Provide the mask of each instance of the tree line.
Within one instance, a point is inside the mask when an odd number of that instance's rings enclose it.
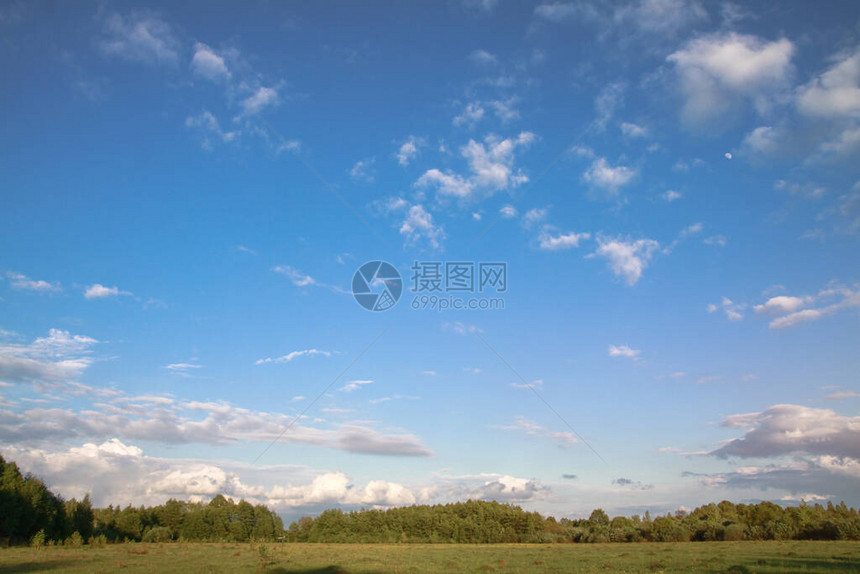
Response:
[[[681,511],[653,518],[647,510],[644,515],[610,517],[601,509],[594,510],[587,520],[547,517],[511,504],[472,500],[457,503],[349,511],[329,509],[314,517],[306,516],[292,523],[285,532],[281,518],[266,507],[217,495],[207,503],[170,500],[158,506],[92,508],[89,496],[65,501],[50,491],[42,480],[30,474],[22,475],[17,465],[0,457],[0,542],[80,545],[86,543],[140,541],[144,542],[286,540],[295,542],[362,543],[528,543],[661,542],[737,540],[860,540],[860,512],[842,502],[784,507],[767,501],[756,504],[734,504],[728,501],[701,506],[690,512]]]
[[[207,503],[184,502],[171,499],[158,506],[92,508],[89,494],[79,501],[74,498],[66,501],[49,490],[41,479],[30,474],[23,475],[16,464],[0,456],[0,541],[7,543],[31,543],[35,545],[59,543],[76,546],[86,543],[122,542],[126,541],[167,542],[175,540],[192,541],[225,541],[274,540],[282,538],[284,532],[283,521],[277,514],[262,505],[253,505],[243,500],[236,502],[219,494]]]
[[[326,510],[316,517],[304,517],[288,526],[287,539],[294,542],[417,543],[517,543],[672,542],[738,540],[860,540],[860,512],[845,505],[820,504],[785,507],[769,502],[754,504],[734,504],[728,501],[701,506],[690,512],[681,511],[653,518],[647,510],[644,515],[610,517],[601,509],[594,510],[588,519],[558,519],[526,511],[516,505],[470,500],[442,505],[427,505],[346,512],[338,509]]]

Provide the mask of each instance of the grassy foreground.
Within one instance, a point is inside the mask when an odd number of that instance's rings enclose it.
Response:
[[[438,572],[691,572],[830,573],[860,571],[860,542],[785,541],[780,542],[642,543],[638,544],[464,545],[259,544],[201,543],[145,544],[139,543],[77,548],[58,547],[0,549],[0,572],[68,572],[72,573],[129,572],[231,573],[236,572],[311,573]]]

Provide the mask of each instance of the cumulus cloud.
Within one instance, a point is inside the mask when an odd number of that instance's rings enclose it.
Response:
[[[528,177],[520,170],[514,170],[515,150],[529,147],[536,139],[535,133],[521,132],[517,137],[502,139],[493,135],[487,136],[483,142],[471,140],[460,149],[461,156],[468,162],[469,174],[465,176],[451,172],[443,172],[435,168],[427,171],[416,181],[415,186],[419,188],[435,188],[439,198],[452,197],[462,200],[471,199],[479,194],[489,196],[498,191],[514,188],[528,181]]]
[[[200,77],[216,82],[220,82],[229,81],[232,75],[227,66],[223,57],[219,55],[207,45],[202,43],[197,43],[194,48],[194,54],[190,65],[193,74]]]
[[[103,36],[98,45],[104,54],[151,65],[162,64],[176,65],[178,61],[179,43],[174,34],[171,26],[157,16],[149,13],[137,12],[125,16],[115,13],[108,15],[103,21]]]
[[[414,245],[423,241],[432,249],[439,249],[445,237],[444,229],[434,223],[432,214],[427,211],[422,205],[413,205],[408,210],[405,217],[400,226],[399,232],[404,238],[408,245]]]
[[[551,489],[534,478],[527,478],[495,473],[479,473],[481,474],[453,476],[444,474],[435,475],[432,490],[435,500],[464,500],[468,499],[493,500],[502,502],[519,503],[535,501],[550,498],[552,494]]]
[[[577,233],[573,232],[565,233],[553,234],[552,229],[545,226],[538,239],[540,249],[548,251],[553,251],[570,249],[578,247],[581,240],[585,240],[590,238],[590,233]]]
[[[841,54],[829,69],[806,84],[798,88],[796,102],[798,110],[808,116],[828,118],[860,118],[860,48],[856,48],[853,52]]]
[[[603,157],[597,157],[583,175],[583,180],[595,188],[604,191],[607,197],[612,198],[617,197],[619,190],[633,181],[637,174],[637,169],[621,165],[613,166]]]
[[[24,470],[42,476],[51,488],[65,497],[79,497],[91,492],[95,506],[111,504],[126,505],[158,504],[169,498],[193,501],[205,501],[218,494],[247,500],[253,504],[264,504],[282,512],[294,510],[305,512],[336,506],[351,507],[408,505],[428,501],[433,489],[407,487],[399,483],[376,479],[357,486],[344,472],[321,471],[293,465],[259,467],[226,460],[205,462],[193,459],[173,459],[149,456],[139,447],[112,438],[100,443],[91,442],[62,449],[32,449],[13,446],[4,447],[3,455],[17,461]]]
[[[730,32],[714,34],[693,39],[667,58],[677,71],[685,101],[681,114],[687,123],[695,125],[708,124],[721,117],[741,100],[751,101],[761,114],[768,110],[778,92],[787,88],[792,69],[791,62],[794,51],[793,45],[787,38],[769,42],[757,37]]]
[[[11,271],[6,273],[6,278],[9,279],[11,288],[18,290],[30,291],[40,293],[45,293],[58,292],[62,290],[61,284],[54,282],[49,282],[42,280],[34,280],[20,273]]]
[[[782,329],[817,320],[830,315],[860,307],[860,287],[850,287],[836,283],[832,283],[814,295],[796,296],[789,296],[783,295],[771,297],[761,304],[754,306],[756,313],[775,317],[769,323],[770,329]]]
[[[132,293],[120,290],[117,286],[109,287],[96,283],[87,287],[84,293],[84,297],[87,299],[101,299],[113,297],[121,295],[131,295]]]
[[[742,425],[748,428],[743,437],[731,440],[710,454],[720,457],[737,456],[745,458],[760,457],[764,458],[794,454],[822,455],[860,459],[860,417],[850,417],[839,415],[834,410],[813,408],[797,405],[783,404],[773,406],[761,412],[744,414],[726,418],[722,425],[734,428]]]
[[[639,280],[644,270],[648,265],[653,255],[659,247],[659,243],[651,239],[640,239],[631,241],[615,238],[597,237],[598,247],[593,256],[599,256],[607,259],[610,267],[615,276],[621,278],[630,286],[635,285]]]
[[[405,166],[409,165],[420,153],[420,148],[423,144],[423,139],[410,135],[405,142],[401,144],[396,155],[400,165]]]

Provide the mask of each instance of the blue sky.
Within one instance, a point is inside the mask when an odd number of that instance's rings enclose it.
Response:
[[[860,505],[860,354],[858,349],[860,294],[860,10],[847,3],[662,1],[541,3],[470,1],[222,5],[112,2],[71,5],[7,2],[0,9],[4,79],[0,120],[0,451],[68,497],[91,491],[97,504],[156,503],[168,498],[204,499],[220,492],[269,504],[289,519],[330,507],[357,508],[481,498],[507,501],[557,516],[581,516],[600,505],[612,513],[664,511],[720,500],[840,500]],[[412,310],[411,268],[415,261],[506,262],[509,284],[500,310]],[[368,313],[349,293],[356,268],[372,260],[389,261],[404,276],[404,295],[390,311]]]

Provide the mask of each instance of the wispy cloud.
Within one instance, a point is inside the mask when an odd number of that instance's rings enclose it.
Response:
[[[38,280],[32,279],[20,273],[11,271],[6,273],[6,277],[10,282],[10,286],[14,289],[42,293],[54,293],[62,291],[62,286],[57,282],[50,282],[42,280]]]
[[[334,353],[331,351],[327,351],[315,349],[308,349],[304,350],[300,350],[294,351],[282,356],[274,358],[269,357],[257,360],[254,364],[277,363],[290,362],[301,357],[307,357],[320,356],[329,357]]]

